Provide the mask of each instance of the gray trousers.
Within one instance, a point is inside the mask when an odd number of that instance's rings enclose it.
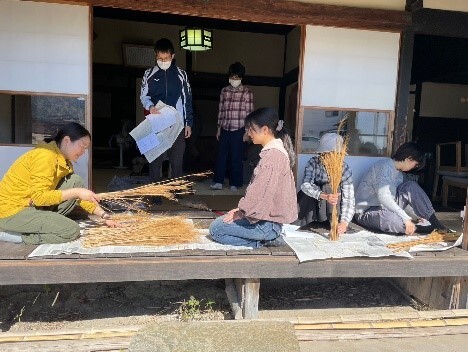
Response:
[[[185,148],[185,129],[183,129],[175,141],[171,148],[157,158],[149,164],[149,175],[151,182],[159,182],[161,179],[161,172],[162,164],[167,154],[171,169],[171,178],[175,178],[183,176],[183,159]]]
[[[360,225],[373,231],[382,232],[398,233],[405,234],[405,224],[398,214],[380,206],[369,207],[364,213],[355,215],[355,222]],[[400,208],[405,209],[408,205],[412,208],[415,214],[419,217],[428,220],[435,212],[435,211],[427,195],[417,183],[413,181],[407,181],[398,186],[395,199]]]
[[[6,231],[12,231],[22,233],[22,241],[27,244],[60,243],[68,242],[78,238],[80,231],[79,225],[74,221],[66,217],[74,208],[77,203],[77,199],[72,199],[63,202],[56,206],[40,207],[28,207],[9,217],[0,219],[0,228]],[[82,188],[84,185],[83,180],[77,174],[71,174],[62,179],[56,188],[62,190],[73,188]]]

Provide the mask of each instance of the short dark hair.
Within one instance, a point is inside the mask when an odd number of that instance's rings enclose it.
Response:
[[[245,74],[245,68],[240,62],[236,62],[232,64],[231,64],[229,68],[228,73],[229,77],[234,76],[234,75],[240,77],[238,78],[243,78]]]
[[[172,43],[169,39],[165,38],[162,38],[155,42],[154,49],[155,53],[156,53],[160,52],[165,53],[169,52],[172,56],[174,53],[174,47]]]
[[[91,138],[90,132],[84,127],[78,123],[74,122],[70,122],[60,128],[57,133],[53,139],[59,146],[65,136],[68,136],[72,142],[74,142],[82,138],[87,136]]]
[[[392,158],[393,160],[398,161],[403,161],[408,158],[421,164],[422,163],[424,159],[424,155],[422,151],[418,145],[414,142],[407,142],[400,146],[395,153]]]

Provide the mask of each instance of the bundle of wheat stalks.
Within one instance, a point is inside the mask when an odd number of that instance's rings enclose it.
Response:
[[[85,229],[85,236],[82,241],[84,247],[109,246],[109,245],[118,246],[118,245],[127,246],[137,245],[144,246],[162,246],[180,244],[194,242],[199,234],[193,223],[183,217],[177,216],[165,216],[157,217],[142,212],[138,214],[127,214],[113,215],[112,219],[118,221],[123,227],[110,228],[105,226]]]
[[[348,138],[344,137],[342,145],[338,145],[336,150],[320,154],[320,159],[327,173],[332,194],[333,193],[338,193],[340,184],[341,183],[344,165],[344,159],[347,152],[347,148]],[[332,206],[331,228],[330,233],[330,240],[335,241],[339,239],[338,230],[338,218],[336,206]]]
[[[169,180],[150,184],[134,188],[121,191],[102,193],[98,194],[101,200],[107,200],[119,204],[123,204],[130,208],[132,203],[139,203],[143,202],[143,196],[156,196],[163,197],[170,200],[176,200],[176,195],[190,194],[194,193],[193,188],[194,182],[187,180],[188,177],[207,177],[212,172],[203,172]]]
[[[443,242],[455,242],[461,236],[456,233],[451,233],[443,232],[439,230],[433,230],[430,234],[423,238],[417,240],[404,242],[400,242],[387,245],[387,247],[391,249],[396,251],[400,251],[409,250],[411,247],[422,244],[427,244]]]

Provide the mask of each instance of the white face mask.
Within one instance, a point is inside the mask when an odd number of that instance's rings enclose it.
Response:
[[[172,61],[165,61],[157,60],[157,65],[163,70],[167,70],[171,65]]]
[[[229,82],[232,87],[237,88],[241,83],[241,79],[229,79]]]

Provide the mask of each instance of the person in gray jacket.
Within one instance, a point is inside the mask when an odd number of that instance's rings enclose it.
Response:
[[[426,233],[435,229],[446,230],[445,226],[441,224],[427,195],[415,181],[404,181],[404,173],[417,168],[423,161],[423,154],[416,143],[409,142],[400,146],[392,158],[382,160],[374,164],[363,178],[356,191],[356,209],[355,222],[360,225],[372,231],[411,235],[415,233]],[[430,222],[430,226],[415,224],[410,214],[412,210],[419,220],[423,219]]]

